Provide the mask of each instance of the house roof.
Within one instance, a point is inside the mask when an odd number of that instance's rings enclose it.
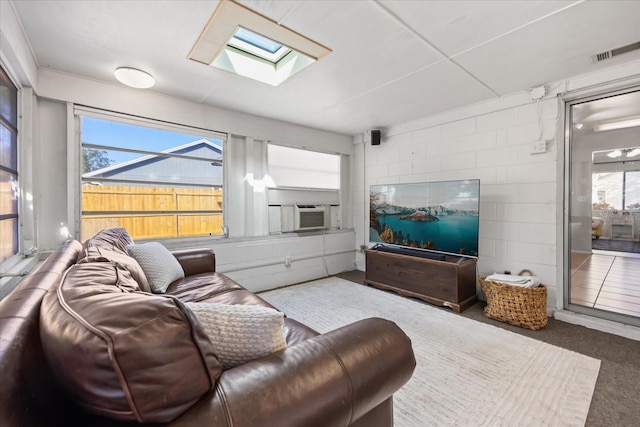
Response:
[[[148,155],[143,157],[102,168],[86,173],[82,176],[85,178],[100,176],[110,176],[122,171],[126,171],[130,170],[167,159],[167,157],[156,155]],[[198,149],[205,147],[210,149],[219,155],[211,158],[212,161],[217,160],[222,160],[222,147],[205,139],[200,139],[195,141],[165,150],[160,153],[179,155],[180,154],[185,155]]]

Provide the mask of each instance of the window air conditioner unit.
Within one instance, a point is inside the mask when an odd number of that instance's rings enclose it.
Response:
[[[326,222],[325,207],[321,205],[294,205],[294,230],[296,231],[320,229],[326,228]]]

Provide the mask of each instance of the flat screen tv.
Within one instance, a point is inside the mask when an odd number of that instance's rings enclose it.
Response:
[[[426,252],[478,258],[479,203],[480,180],[457,180],[451,181],[374,185],[370,187],[370,241],[387,246]]]

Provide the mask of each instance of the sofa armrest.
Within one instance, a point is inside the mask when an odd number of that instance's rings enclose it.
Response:
[[[172,252],[182,267],[186,276],[191,276],[197,274],[215,272],[216,270],[216,263],[215,254],[212,249],[206,248],[196,248],[194,249],[177,250]]]
[[[398,326],[386,319],[370,318],[348,325],[325,334],[314,337],[266,357],[231,369],[223,373],[215,390],[204,396],[188,411],[172,422],[171,426],[206,425],[245,427],[272,426],[344,426],[349,425],[388,399],[410,379],[415,367],[415,360],[410,340]]]

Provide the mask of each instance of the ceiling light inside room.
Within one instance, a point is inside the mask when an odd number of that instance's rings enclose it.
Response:
[[[631,127],[640,126],[640,117],[630,117],[628,118],[612,122],[602,123],[598,124],[594,126],[594,131],[597,132],[627,128]]]
[[[618,149],[611,151],[607,153],[607,157],[615,159],[616,158],[622,157],[623,155],[627,158],[635,157],[640,155],[640,148],[636,147],[634,148],[630,148]]]
[[[155,83],[155,79],[148,73],[141,70],[129,67],[120,67],[115,70],[114,74],[118,81],[128,86],[136,88],[144,89],[152,87]]]
[[[276,86],[331,52],[331,50],[310,39],[299,34],[239,4],[229,0],[221,0],[212,17],[189,54],[189,59],[265,83]]]
[[[634,148],[627,151],[626,152],[626,157],[634,157],[640,155],[640,148]]]

